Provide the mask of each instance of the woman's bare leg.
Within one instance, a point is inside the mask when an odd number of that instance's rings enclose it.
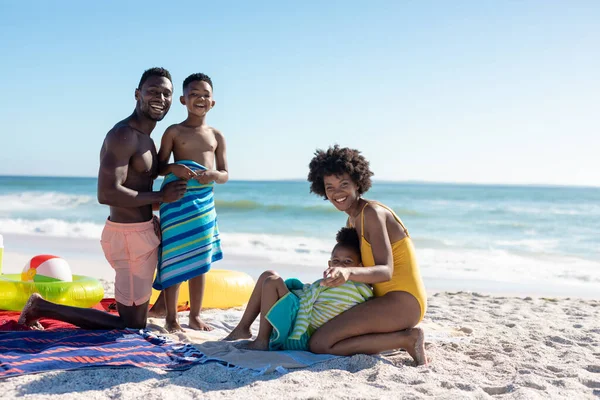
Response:
[[[339,315],[321,327],[314,333],[309,342],[309,347],[312,352],[340,355],[367,354],[375,354],[383,351],[401,348],[407,351],[413,358],[418,365],[426,364],[422,329],[414,328],[419,321],[420,313],[420,306],[416,299],[407,292],[390,292],[384,296],[362,303]]]

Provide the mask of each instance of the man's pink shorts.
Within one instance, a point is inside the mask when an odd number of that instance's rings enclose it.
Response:
[[[115,298],[117,302],[127,306],[140,305],[150,300],[154,274],[157,268],[158,256],[158,248],[160,244],[160,240],[155,233],[153,220],[141,223],[117,223],[107,220],[101,236],[101,243],[106,259],[115,270]]]

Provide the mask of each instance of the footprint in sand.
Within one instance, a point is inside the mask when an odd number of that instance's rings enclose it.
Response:
[[[495,387],[482,387],[483,391],[490,395],[494,396],[495,395],[502,395],[513,391],[514,387],[511,385],[505,385],[507,386]]]
[[[586,368],[589,372],[596,373],[600,373],[600,365],[588,365]]]
[[[531,381],[528,380],[523,382],[523,386],[524,386],[539,390],[546,390],[546,386],[542,384],[541,384]]]
[[[586,379],[587,380],[581,380],[581,383],[589,388],[596,389],[600,388],[600,382]]]
[[[574,342],[568,339],[558,336],[551,336],[547,338],[549,340],[556,343],[568,345],[573,345],[574,343]]]

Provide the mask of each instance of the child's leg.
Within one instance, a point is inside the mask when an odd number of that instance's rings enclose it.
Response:
[[[151,318],[160,318],[165,317],[166,313],[166,305],[164,291],[159,292],[159,296],[155,302],[155,303],[150,309],[148,313],[148,317]]]
[[[212,329],[210,326],[205,324],[200,318],[200,313],[201,311],[205,285],[205,274],[193,278],[188,281],[190,297],[189,327],[194,330],[211,331]]]
[[[274,271],[269,270],[262,273],[259,278],[252,293],[240,322],[238,324],[228,336],[227,336],[222,340],[229,340],[248,339],[252,337],[251,326],[259,315],[261,308],[261,301],[263,284],[267,278],[279,275]]]
[[[272,276],[264,280],[262,294],[260,312],[260,325],[258,334],[256,339],[248,344],[245,348],[255,350],[268,350],[269,346],[269,341],[272,330],[272,325],[266,320],[266,315],[276,302],[289,292],[283,279],[278,276]]]
[[[177,308],[177,304],[180,284],[176,284],[164,289],[165,296],[166,310],[166,318],[165,329],[170,333],[179,331],[184,332],[178,322]]]

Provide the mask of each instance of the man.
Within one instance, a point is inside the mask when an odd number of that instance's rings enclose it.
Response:
[[[101,149],[98,179],[98,201],[110,207],[110,214],[102,234],[101,243],[105,256],[115,271],[115,295],[119,316],[92,309],[85,309],[60,305],[46,301],[38,293],[31,296],[22,312],[19,323],[40,329],[39,318],[46,317],[63,321],[88,329],[102,329],[145,328],[153,277],[157,265],[160,228],[152,212],[154,206],[161,202],[173,202],[183,197],[187,184],[183,180],[170,183],[157,193],[152,190],[153,182],[158,174],[158,165],[156,147],[150,135],[157,122],[163,119],[171,106],[173,87],[170,73],[164,68],[151,68],[143,73],[135,93],[136,108],[130,116],[116,124],[107,134]]]

